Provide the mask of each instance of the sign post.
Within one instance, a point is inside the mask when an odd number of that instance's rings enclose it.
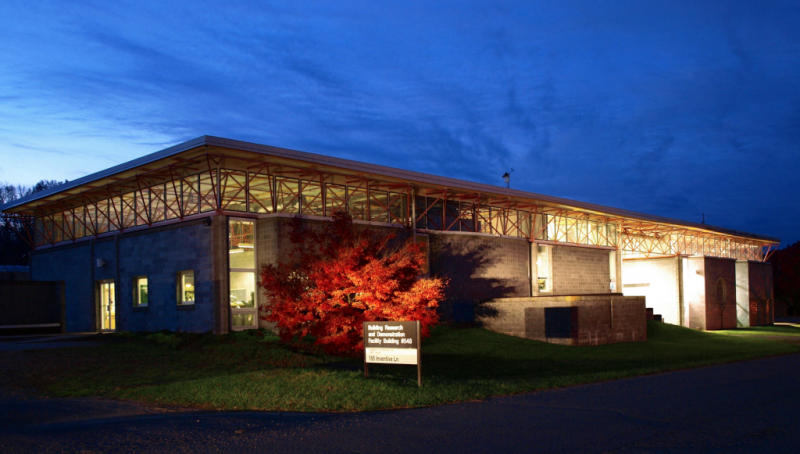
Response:
[[[369,378],[369,371],[368,367],[369,363],[380,364],[417,365],[418,386],[421,386],[421,352],[420,343],[421,339],[420,322],[363,322],[364,354],[364,370],[365,378]]]

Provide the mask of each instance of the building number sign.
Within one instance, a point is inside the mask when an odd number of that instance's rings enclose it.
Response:
[[[401,322],[363,322],[364,350],[365,354],[364,361],[365,378],[369,376],[368,364],[416,365],[418,373],[418,383],[421,387],[421,372],[420,325],[419,321]]]

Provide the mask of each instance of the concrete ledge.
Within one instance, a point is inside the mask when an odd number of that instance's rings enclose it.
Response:
[[[604,295],[570,295],[539,297],[494,299],[484,304],[484,313],[493,315],[480,315],[479,320],[487,329],[509,335],[563,345],[598,345],[615,343],[647,341],[645,297],[627,297],[616,294]]]

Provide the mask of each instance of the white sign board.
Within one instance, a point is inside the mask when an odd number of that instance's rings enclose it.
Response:
[[[400,364],[409,365],[417,365],[417,349],[399,349],[377,348],[366,348],[366,358],[368,363]]]

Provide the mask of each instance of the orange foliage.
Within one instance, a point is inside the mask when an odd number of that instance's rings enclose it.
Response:
[[[425,257],[421,245],[408,241],[392,248],[391,243],[397,234],[381,234],[367,228],[357,228],[348,214],[336,213],[332,222],[319,229],[304,229],[296,218],[289,238],[296,248],[289,256],[275,265],[266,265],[261,269],[260,284],[269,302],[261,306],[263,319],[277,323],[280,336],[285,340],[298,336],[312,335],[327,352],[334,353],[354,352],[363,349],[362,336],[362,321],[421,321],[422,337],[428,337],[431,327],[438,323],[437,306],[443,297],[446,281],[441,278],[420,278],[420,268]]]

